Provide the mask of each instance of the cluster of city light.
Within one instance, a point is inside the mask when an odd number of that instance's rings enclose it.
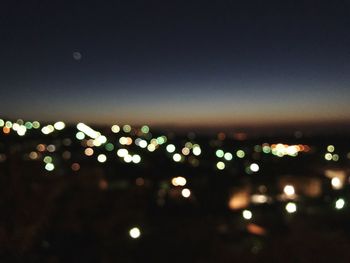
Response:
[[[184,146],[182,147],[180,152],[175,152],[177,148],[174,144],[171,143],[166,146],[166,151],[171,155],[174,162],[182,162],[186,160],[187,157],[189,162],[192,166],[198,166],[199,161],[195,158],[200,155],[201,155],[202,151],[200,145],[196,144],[194,144],[191,142],[186,142]]]
[[[77,126],[76,126],[79,131],[84,133],[86,135],[93,139],[94,139],[98,138],[101,134],[101,133],[94,130],[90,127],[83,123],[78,123]]]
[[[148,144],[149,143],[145,140],[140,138],[138,138],[135,140],[135,144],[141,148],[147,148]]]
[[[50,124],[43,127],[41,130],[43,134],[47,135],[55,131],[56,130],[58,130],[59,131],[64,129],[65,127],[65,123],[61,121],[56,122],[54,125],[52,125]]]
[[[156,138],[152,138],[149,143],[146,140],[142,139],[139,141],[139,145],[138,146],[142,148],[148,148],[146,149],[150,152],[153,152],[158,149],[160,145],[164,144],[166,141],[167,140],[165,136],[163,136]]]
[[[45,162],[45,169],[50,172],[51,170],[52,172],[55,168],[55,167],[53,163],[53,158],[50,156],[45,156],[43,159],[44,164]]]
[[[194,144],[191,142],[186,142],[186,143],[182,149],[181,148],[181,153],[185,156],[191,155],[190,154],[192,150],[193,155],[198,156],[201,154],[201,149],[199,145],[198,144]],[[175,145],[174,147],[171,143],[169,149],[167,146],[167,151],[170,152],[176,151],[175,150]]]
[[[120,158],[123,158],[129,154],[128,150],[124,148],[120,148],[122,149],[118,149],[117,154]]]
[[[12,126],[12,122],[8,121],[6,121],[3,127],[3,133],[5,134],[9,134],[11,131]]]
[[[267,203],[271,201],[271,198],[264,194],[254,194],[252,195],[251,196],[251,202],[254,204],[263,204]]]
[[[230,152],[225,152],[221,149],[217,149],[215,153],[216,157],[220,158],[218,159],[223,159],[223,161],[219,161],[216,164],[217,169],[220,170],[224,170],[226,166],[225,162],[224,161],[231,161],[233,158],[233,154]]]
[[[138,130],[134,129],[129,125],[125,125],[121,127],[115,124],[111,128],[112,133],[124,132],[124,136],[119,137],[116,144],[108,142],[107,137],[83,123],[78,123],[76,137],[85,148],[83,153],[87,156],[92,156],[96,153],[93,159],[102,164],[108,161],[110,157],[116,154],[119,157],[126,163],[132,163],[136,164],[140,163],[142,159],[140,155],[131,153],[128,146],[135,145],[150,152],[163,148],[168,153],[167,156],[176,162],[183,162],[192,158],[198,161],[196,156],[202,155],[202,148],[197,144],[193,142],[189,142],[179,145],[172,143],[167,144],[168,138],[165,136],[152,137],[149,127],[145,125]],[[243,219],[247,220],[248,225],[253,216],[253,212],[247,209],[251,203],[256,205],[270,203],[274,197],[261,193],[255,194],[248,194],[240,196],[240,200],[230,200],[229,207],[234,210],[238,209],[241,211]],[[32,151],[26,154],[26,158],[33,160],[42,160],[45,170],[49,172],[56,170],[53,158],[56,158],[60,146],[52,144],[37,144],[36,151]],[[271,144],[265,143],[261,145],[255,145],[254,152],[262,152],[266,154],[270,153],[278,157],[289,156],[297,156],[299,152],[308,152],[311,148],[306,145]],[[277,197],[279,201],[283,201],[285,211],[289,214],[294,214],[299,210],[296,202],[300,199],[296,194],[296,189],[292,184],[284,185],[282,194]],[[39,122],[25,122],[19,119],[15,122],[0,120],[0,126],[5,134],[13,130],[20,136],[24,136],[29,129],[38,129],[41,127]],[[245,148],[234,151],[225,151],[222,149],[216,149],[215,154],[218,159],[216,163],[216,168],[223,171],[229,164],[227,163],[237,157],[241,159],[247,157],[247,152]],[[171,179],[171,184],[175,187],[176,193],[186,199],[193,200],[191,190],[185,187],[187,182],[186,178],[179,176]],[[345,180],[349,177],[342,171],[326,171],[326,176],[329,177],[331,186],[335,191],[344,188]],[[46,135],[54,132],[63,130],[66,126],[64,122],[60,121],[53,124],[46,125],[41,128],[41,132]],[[246,173],[251,174],[259,172],[261,166],[256,162],[257,158],[252,156],[253,162],[247,160],[245,163],[246,169]],[[328,145],[324,158],[326,161],[339,161],[339,156],[335,151],[335,145]],[[335,210],[342,210],[346,205],[346,201],[343,197],[333,200],[332,206]],[[141,232],[138,227],[134,227],[129,230],[129,234],[131,238],[136,239],[141,236]],[[80,164],[76,162],[72,162],[70,166],[73,172],[80,170]],[[62,153],[63,159],[70,160],[71,153],[67,150]],[[104,145],[104,149],[110,153],[101,153],[100,149],[92,148]],[[301,188],[297,188],[298,192]]]
[[[187,182],[186,178],[182,177],[183,176],[180,176],[172,178],[171,182],[173,186],[185,186]]]
[[[98,147],[106,143],[107,141],[107,140],[106,136],[102,135],[99,135],[98,137],[93,140],[93,145],[97,147]]]
[[[108,151],[113,151],[115,147],[112,143],[107,143],[107,137],[83,123],[78,123],[76,126],[78,130],[75,137],[82,142],[82,145],[86,146],[84,153],[86,156],[90,156],[94,155],[93,147],[104,145],[104,148]],[[28,122],[24,123],[21,119],[14,123],[0,119],[0,126],[4,128],[4,133],[10,133],[11,129],[17,131],[18,135],[23,136],[28,129],[37,129],[40,127],[40,123],[36,121],[32,122]],[[159,145],[164,144],[168,139],[164,136],[160,136],[157,138],[152,139],[150,145],[145,139],[138,138],[137,143],[141,148],[148,148],[149,151],[154,151]],[[120,149],[122,152],[117,152],[118,156],[123,155],[123,160],[127,163],[131,162],[137,164],[141,162],[141,156],[138,154],[131,154],[125,149]],[[57,130],[58,131],[63,130],[66,126],[64,122],[58,121],[52,125],[49,124],[42,127],[41,132],[46,135],[52,133]],[[50,145],[46,146],[41,144],[38,147],[38,152],[43,151],[54,152],[56,149],[55,145]],[[55,168],[54,164],[47,157],[45,160],[45,169],[52,172]],[[131,137],[121,137],[119,141],[121,145],[131,145],[133,141]],[[106,154],[101,153],[96,157],[98,162],[102,163],[106,162],[108,158]],[[29,159],[34,160],[41,158],[39,154],[35,152],[32,152],[28,154]],[[62,154],[63,159],[67,160],[71,158],[71,153],[65,150]],[[132,129],[130,125],[123,125],[122,130],[127,133],[131,133]],[[148,126],[144,125],[141,129],[142,134],[150,135]],[[113,125],[111,129],[113,133],[117,133],[122,129],[117,125]],[[80,165],[77,163],[72,163],[72,170],[76,171],[80,169]],[[85,139],[86,136],[92,139]],[[128,152],[123,154],[123,150]]]
[[[158,136],[160,137],[150,139],[150,142],[147,142],[147,140],[140,138],[136,138],[135,141],[135,145],[139,146],[141,148],[146,148],[149,152],[153,152],[158,149],[160,145],[164,144],[167,140],[166,136]],[[118,142],[122,145],[130,145],[132,144],[132,140],[131,137],[121,137],[121,140]],[[148,129],[144,128],[144,132],[145,131]]]
[[[137,164],[141,162],[141,156],[137,154],[131,155],[128,150],[124,148],[119,148],[117,152],[118,157],[123,158],[124,162],[129,163],[133,162],[133,163]]]
[[[122,136],[124,137],[120,137],[119,142],[121,145],[130,145],[134,142],[133,141],[131,137],[126,137]]]
[[[183,176],[179,176],[171,179],[171,184],[176,187],[184,187],[187,183],[187,182],[186,178],[182,177]],[[187,198],[189,198],[191,195],[191,190],[187,188],[183,188],[181,191],[181,193],[182,197]]]
[[[17,135],[22,136],[23,136],[26,134],[27,130],[36,129],[37,129],[40,127],[40,123],[38,121],[30,122],[29,121],[25,122],[21,119],[19,119],[15,122],[13,123],[10,121],[9,120],[5,121],[2,119],[0,119],[0,128],[1,126],[4,134],[8,134],[11,132],[11,128],[12,130],[17,132]]]
[[[47,135],[54,132],[55,130],[54,126],[50,124],[51,125],[47,125],[42,128],[41,131],[44,135]]]
[[[76,137],[78,140],[82,140],[87,136],[93,139],[94,140],[90,141],[94,145],[89,145],[90,147],[94,146],[98,147],[106,143],[107,143],[107,137],[101,134],[100,132],[96,131],[87,125],[83,123],[78,123],[77,126],[76,126],[79,131],[76,133]]]
[[[250,202],[256,205],[261,204],[273,202],[272,198],[264,194],[256,194],[250,195],[249,191],[242,189],[231,196],[228,205],[230,209],[235,210],[240,210],[244,219],[248,220],[252,219],[253,215],[252,211],[248,209]],[[298,208],[297,203],[291,200],[297,198],[295,188],[292,184],[286,184],[283,188],[284,199],[280,199],[277,197],[277,201],[287,201],[284,206],[285,210],[288,214],[293,214],[297,212]],[[334,202],[334,208],[338,210],[343,209],[346,205],[346,200],[343,198],[337,198]],[[332,178],[337,178],[336,176]]]
[[[146,124],[139,129],[133,128],[129,125],[120,126],[116,124],[111,127],[111,132],[115,134],[125,132],[117,140],[115,144],[108,142],[107,137],[82,122],[76,125],[77,130],[76,137],[84,148],[83,154],[90,157],[95,155],[94,160],[102,164],[106,162],[115,154],[119,157],[126,163],[130,163],[139,164],[142,159],[140,154],[131,153],[128,146],[135,145],[150,152],[153,152],[158,149],[163,149],[168,153],[167,156],[177,163],[188,161],[192,166],[197,166],[200,161],[196,158],[202,154],[202,149],[200,145],[190,141],[178,146],[172,142],[168,144],[168,138],[165,136],[152,136],[149,128]],[[256,153],[262,152],[266,154],[270,153],[278,157],[289,156],[297,156],[299,152],[310,152],[310,147],[306,145],[272,144],[265,143],[260,145],[255,145],[253,154],[248,156],[249,150],[243,149],[230,150],[216,149],[215,154],[218,159],[216,163],[216,168],[221,171],[230,166],[229,162],[236,158],[242,159],[246,157],[248,159],[252,158],[253,162],[245,161],[245,172],[248,174],[258,173],[261,169],[256,160],[258,160]],[[31,122],[20,120],[13,122],[0,119],[0,126],[5,134],[10,133],[12,129],[20,136],[25,136],[28,130],[41,128],[41,132],[46,135],[63,130],[66,126],[65,122],[60,121],[50,124],[41,127],[40,123],[36,121]],[[31,160],[43,160],[45,164],[45,170],[50,172],[56,169],[51,156],[44,155],[56,152],[56,147],[53,143],[42,147],[38,145],[37,151],[29,152],[26,156]],[[284,185],[282,200],[287,201],[296,201],[295,189],[293,185]],[[331,185],[334,190],[338,190],[343,188],[345,183],[345,177],[336,175],[329,176]],[[335,145],[328,145],[324,158],[329,161],[339,161],[339,156],[335,151]],[[250,202],[257,204],[267,203],[271,199],[267,195],[261,194],[250,195]],[[290,202],[286,204],[285,208],[288,213],[295,213],[297,209],[295,202]],[[188,198],[192,195],[189,188],[179,190],[184,198]],[[342,209],[345,204],[344,199],[338,199],[335,204],[335,209]],[[186,184],[186,179],[181,176],[178,183],[172,181],[172,185],[183,186]],[[62,154],[62,159],[69,160],[71,157],[71,152],[65,150]],[[72,171],[77,171],[81,168],[79,163],[72,162],[71,167]],[[112,153],[101,153],[101,150],[94,150],[94,147],[98,147],[103,145],[104,150]],[[249,209],[244,213],[247,216]],[[180,183],[185,179],[185,184]],[[218,144],[220,148],[223,144]],[[56,159],[57,153],[54,156]]]
[[[246,165],[245,172],[250,175],[251,174],[259,172],[260,168],[259,164],[255,163],[253,163],[249,164],[247,167]]]
[[[151,134],[149,132],[150,128],[146,125],[142,126],[140,130],[137,131],[132,129],[130,125],[125,125],[121,128],[116,124],[111,127],[111,131],[114,133],[119,133],[121,129],[125,132],[126,133],[138,134],[140,136],[134,140],[129,136],[121,136],[119,139],[119,144],[122,146],[129,146],[134,144],[141,148],[146,148],[149,152],[153,152],[159,148],[163,144],[167,143],[167,137],[163,135],[155,138],[151,138]],[[183,148],[182,147],[181,153],[174,153],[176,149],[175,145],[171,144],[166,146],[166,151],[169,153],[173,153],[172,158],[175,162],[181,162],[185,160],[185,156],[189,155],[192,150],[193,156],[198,156],[202,153],[201,148],[198,144],[192,144],[191,142],[187,142]],[[79,131],[76,135],[77,139],[84,140],[86,135],[92,138],[95,138],[94,145],[92,146],[99,146],[107,141],[106,137],[102,136],[102,135],[83,123],[79,123],[77,127]],[[130,163],[130,162],[137,163],[141,162],[141,157],[138,155],[132,155],[123,152],[127,149],[121,151],[117,153],[119,157],[123,158],[125,162]],[[190,163],[195,166],[198,165],[198,160],[190,159]],[[110,151],[114,149],[113,145],[108,146],[108,144],[104,147]],[[89,156],[93,154],[89,151],[87,155]],[[143,136],[147,137],[149,141],[143,138]],[[103,137],[103,142],[98,140]],[[96,141],[99,142],[97,145]]]
[[[22,124],[15,123],[12,125],[12,129],[15,131],[16,131],[19,136],[24,136],[26,134],[27,130],[26,126]]]
[[[216,157],[222,160],[217,161],[216,166],[217,169],[219,170],[223,170],[227,167],[226,166],[225,162],[229,162],[229,161],[233,160],[234,154],[228,151],[226,153],[225,151],[221,149],[217,149],[215,152]],[[235,152],[235,156],[240,159],[243,159],[246,155],[245,151],[241,149],[239,149]],[[250,167],[248,166],[246,170],[247,173],[251,173]]]
[[[276,155],[279,156],[287,155],[294,156],[300,151],[306,151],[309,146],[299,145],[274,144],[270,145],[266,143],[259,147],[259,149],[266,153],[271,152]],[[107,143],[107,138],[84,123],[78,123],[77,126],[78,131],[75,136],[79,140],[84,140],[86,136],[87,136],[93,139],[93,145],[89,145],[89,147],[96,146],[100,146]],[[172,159],[176,162],[184,161],[186,156],[192,151],[193,155],[198,156],[202,153],[201,147],[197,144],[192,144],[191,142],[187,142],[180,152],[176,153],[176,145],[172,144],[167,145],[166,151],[173,154]],[[136,138],[135,144],[141,148],[146,148],[150,152],[155,151],[161,145],[167,142],[167,136],[159,136],[159,137],[151,139],[149,144],[146,139]],[[216,166],[219,170],[223,170],[226,166],[225,161],[231,161],[234,155],[230,152],[225,152],[219,148],[216,152],[216,156],[219,158],[223,158],[223,161],[218,161]],[[42,132],[45,134],[49,134],[57,130],[61,130],[65,128],[65,125],[61,120],[53,125],[47,125],[42,128]],[[122,130],[126,133],[132,133],[133,130],[131,126],[127,124],[121,127],[117,124],[111,125],[111,131],[114,133],[118,133]],[[20,135],[25,134],[25,130],[24,127],[40,127],[40,124],[35,122],[16,127]],[[122,145],[130,145],[133,143],[133,139],[129,136],[123,136],[119,138],[119,143]],[[258,171],[260,169],[256,164],[252,164],[245,170],[249,173]],[[148,126],[144,124],[139,131],[139,134],[150,135]],[[238,158],[244,158],[246,154],[243,150],[239,149],[235,154]],[[113,143],[107,146],[106,145],[106,150],[110,151],[114,149]],[[7,128],[12,125],[1,120],[0,125],[5,125]]]
[[[339,155],[337,153],[333,153],[335,152],[335,146],[333,145],[328,145],[327,147],[327,151],[324,156],[324,159],[328,161],[335,161],[335,162],[339,160]]]
[[[300,145],[302,144],[296,145],[291,145],[279,143],[277,144],[272,144],[270,147],[270,145],[266,143],[262,145],[262,149],[264,153],[270,153],[270,152],[274,155],[280,157],[287,156],[285,155],[294,157],[298,155],[299,152],[307,152],[310,150],[309,146],[305,145]]]
[[[223,150],[219,149],[216,152],[216,156],[219,158],[223,158],[227,161],[231,161],[233,158],[233,157],[232,153],[228,152],[224,152]]]

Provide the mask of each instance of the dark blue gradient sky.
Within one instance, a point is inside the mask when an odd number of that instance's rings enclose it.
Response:
[[[163,1],[118,1],[87,3],[83,1],[38,1],[1,3],[0,94],[1,99],[0,112],[3,116],[48,120],[82,121],[101,123],[123,122],[165,125],[255,125],[293,123],[317,123],[332,122],[347,123],[350,119],[350,1],[238,1],[174,1],[170,4]],[[72,54],[76,51],[82,54],[82,60],[75,60]]]

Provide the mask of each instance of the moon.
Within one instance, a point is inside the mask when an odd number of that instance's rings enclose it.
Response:
[[[77,52],[73,52],[73,56],[74,60],[77,60],[78,61],[82,59],[82,54],[80,52],[76,51]]]

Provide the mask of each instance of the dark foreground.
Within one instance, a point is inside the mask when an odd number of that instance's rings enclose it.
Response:
[[[230,136],[221,134],[217,137],[179,136],[167,134],[164,141],[157,135],[135,130],[113,133],[108,129],[102,130],[108,140],[98,146],[89,146],[89,137],[76,139],[76,127],[69,127],[60,132],[56,131],[46,135],[30,129],[23,138],[13,132],[0,134],[0,262],[224,262],[350,262],[350,253],[349,166],[350,139],[345,136],[311,137],[302,135],[282,137],[248,138],[241,134]],[[128,149],[130,155],[138,155],[142,160],[130,161],[127,157],[118,155],[118,149]],[[143,138],[149,146],[155,138],[160,140],[153,142],[155,150],[151,147],[142,148],[135,144],[136,138]],[[278,143],[297,145],[298,154],[291,147],[286,154]],[[119,139],[124,136],[132,139],[132,143],[126,144]],[[175,152],[166,151],[169,144],[176,146]],[[86,148],[94,149],[94,153],[86,155]],[[176,162],[175,153],[179,153],[181,158]],[[232,154],[223,156],[217,150]],[[271,153],[278,147],[280,152]],[[181,177],[180,182],[173,179],[177,177]],[[102,153],[106,158],[98,159]]]

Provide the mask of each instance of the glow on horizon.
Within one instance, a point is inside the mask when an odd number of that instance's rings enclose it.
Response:
[[[241,117],[236,116],[235,118],[226,116],[208,116],[207,118],[198,116],[198,117],[194,114],[190,114],[178,116],[170,113],[168,115],[150,118],[151,117],[140,118],[140,116],[121,117],[116,114],[117,117],[109,116],[102,118],[92,113],[87,116],[85,115],[64,117],[62,115],[58,118],[54,115],[50,116],[40,117],[40,112],[32,118],[33,114],[28,115],[24,113],[19,115],[20,118],[29,119],[39,119],[44,122],[51,122],[57,119],[63,119],[69,124],[74,124],[81,121],[94,125],[109,125],[116,122],[121,123],[129,123],[134,126],[140,126],[145,123],[149,124],[153,127],[199,127],[206,128],[223,127],[223,128],[232,126],[239,127],[255,127],[278,126],[301,125],[301,126],[333,124],[338,125],[346,124],[350,123],[350,118],[339,118],[339,116],[324,118],[317,118],[310,116],[304,116],[301,118],[294,117],[288,118],[282,116],[278,118],[253,116]],[[17,115],[13,115],[12,119],[18,119]]]
[[[340,122],[346,122],[350,120],[348,113],[350,109],[348,98],[350,94],[342,92],[340,88],[333,90],[321,90],[323,96],[316,94],[320,90],[296,90],[295,94],[291,93],[291,87],[287,87],[286,90],[247,89],[233,90],[229,91],[220,86],[216,91],[205,88],[201,90],[197,88],[187,91],[182,88],[178,90],[167,87],[158,95],[157,90],[145,89],[149,92],[144,96],[138,93],[119,96],[117,91],[108,90],[97,98],[85,97],[81,100],[74,100],[75,96],[67,96],[63,102],[59,97],[50,99],[50,110],[42,112],[46,103],[38,97],[32,99],[37,102],[34,107],[23,102],[14,110],[12,105],[4,108],[2,115],[13,118],[37,119],[52,121],[60,119],[73,123],[80,121],[93,124],[110,124],[115,123],[146,124],[161,126],[226,126],[230,125],[251,126],[261,126],[275,124]]]

